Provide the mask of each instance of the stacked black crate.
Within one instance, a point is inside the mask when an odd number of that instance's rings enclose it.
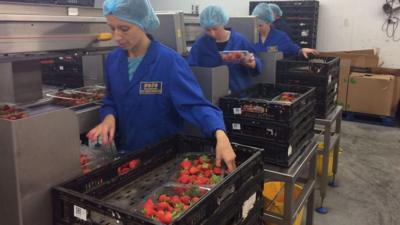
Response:
[[[335,108],[337,99],[338,89],[340,59],[337,57],[319,57],[308,60],[302,59],[289,59],[279,60],[277,63],[276,77],[277,83],[299,85],[315,87],[316,89],[316,107],[315,112],[317,118],[324,118]]]
[[[262,2],[278,4],[283,12],[283,17],[292,29],[292,33],[289,35],[296,44],[303,48],[316,48],[317,34],[318,17],[319,9],[319,1],[260,1]],[[250,14],[256,5],[260,3],[259,1],[255,2],[251,1],[250,4]]]
[[[314,92],[315,88],[309,87],[286,85],[258,84],[241,92],[232,94],[220,99],[220,106],[224,113],[224,119],[227,131],[231,141],[246,145],[264,149],[263,156],[265,163],[269,163],[286,167],[290,166],[301,152],[307,145],[313,136],[315,99]]]
[[[81,57],[75,56],[67,56],[65,57],[61,57],[43,60],[40,61],[42,72],[42,80],[43,84],[58,86],[61,86],[69,88],[73,88],[82,87],[84,84],[83,78],[82,63]]]

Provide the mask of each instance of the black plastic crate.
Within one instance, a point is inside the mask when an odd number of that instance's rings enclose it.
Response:
[[[294,161],[304,148],[309,142],[313,136],[315,120],[313,116],[308,128],[304,129],[303,135],[299,135],[297,139],[291,144],[283,144],[269,141],[263,138],[246,136],[244,135],[228,134],[231,141],[239,143],[245,145],[252,146],[263,149],[263,157],[264,163],[268,163],[285,167],[289,167]]]
[[[277,82],[280,83],[302,85],[317,87],[323,87],[328,90],[331,86],[333,82],[337,80],[339,76],[339,69],[340,59],[337,57],[319,57],[308,60],[290,59],[286,59],[277,61]]]
[[[319,2],[317,1],[250,1],[249,4],[249,11],[250,15],[257,4],[262,3],[273,3],[279,5],[283,12],[284,12],[284,16],[286,15],[286,11],[290,9],[295,9],[300,11],[305,9],[307,10],[311,10],[318,11],[319,7]]]
[[[265,119],[273,121],[292,121],[296,119],[296,116],[306,110],[309,104],[314,101],[315,97],[314,95],[315,89],[311,87],[298,86],[278,84],[277,85],[269,84],[257,84],[239,92],[220,98],[219,105],[224,113],[224,116],[239,116],[251,118]],[[290,92],[301,93],[300,97],[290,104],[284,104],[271,100],[283,92]]]
[[[175,136],[137,152],[123,157],[119,160],[86,175],[72,180],[54,188],[53,193],[54,224],[59,225],[73,224],[96,225],[105,224],[108,220],[114,223],[118,221],[124,224],[159,224],[159,223],[146,218],[140,213],[130,210],[141,201],[156,188],[162,185],[171,176],[167,175],[180,163],[181,156],[188,152],[213,153],[215,144],[213,141],[193,137]],[[263,172],[261,152],[254,148],[233,143],[237,158],[238,168],[227,176],[212,189],[205,194],[201,200],[194,205],[171,224],[199,224],[204,221],[213,219],[214,214],[230,208],[234,201],[239,201],[246,196],[247,191],[252,189],[254,193],[260,193],[263,180]],[[133,159],[141,160],[138,167],[122,175],[118,175],[118,167]],[[82,212],[86,213],[86,221],[73,215],[82,215]],[[137,192],[132,191],[132,187],[136,188]],[[77,214],[77,210],[81,212]]]
[[[54,4],[54,0],[0,0],[0,2],[11,2],[26,3],[32,3],[47,4]]]
[[[325,100],[317,100],[317,104],[315,108],[315,112],[316,118],[320,118],[323,119],[327,117],[335,108],[337,103],[337,91],[332,91]]]
[[[298,115],[296,120],[292,123],[286,122],[273,122],[265,120],[247,118],[233,117],[224,117],[224,119],[227,131],[230,134],[242,135],[252,137],[258,137],[263,138],[267,140],[284,144],[291,144],[297,139],[299,135],[303,135],[305,129],[309,129],[310,123],[312,123],[314,113],[315,101],[309,105],[307,110],[302,115]]]
[[[55,3],[61,5],[71,5],[84,6],[93,7],[95,3],[95,0],[55,0]]]

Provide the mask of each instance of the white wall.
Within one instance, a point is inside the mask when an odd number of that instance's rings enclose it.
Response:
[[[351,50],[371,48],[380,48],[380,57],[385,67],[395,67],[400,68],[400,42],[396,42],[386,37],[385,32],[381,30],[385,17],[382,7],[384,0],[320,0],[320,5],[318,31],[317,49],[321,51],[328,51]],[[216,4],[224,7],[227,12],[230,16],[237,16],[248,15],[249,5],[249,0],[150,0],[156,10],[182,10],[187,13],[191,13],[191,5],[199,5],[200,12],[206,6],[210,4]],[[397,33],[400,39],[400,27]]]

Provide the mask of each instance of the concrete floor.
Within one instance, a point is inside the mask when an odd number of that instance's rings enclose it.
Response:
[[[339,187],[335,188],[328,187],[327,197],[324,204],[329,210],[328,214],[322,215],[314,212],[314,225],[400,225],[400,128],[395,128],[352,122],[342,121],[342,131],[341,146],[344,150],[339,159],[339,170],[337,176]],[[319,193],[319,189],[316,192],[316,207],[320,201]]]

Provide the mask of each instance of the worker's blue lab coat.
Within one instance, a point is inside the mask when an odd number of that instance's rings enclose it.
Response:
[[[212,137],[216,129],[225,129],[221,111],[204,98],[202,91],[199,86],[186,61],[174,51],[156,41],[152,41],[150,46],[141,63],[135,72],[131,82],[128,79],[128,67],[127,52],[120,48],[113,50],[108,56],[106,62],[106,84],[108,93],[104,99],[100,112],[102,121],[109,113],[116,117],[117,134],[115,140],[119,150],[133,151],[155,143],[174,134],[181,132],[183,125],[184,119],[199,127],[206,136]]]
[[[285,19],[281,18],[277,19],[273,22],[273,27],[279,30],[285,32],[292,40],[293,34],[293,30],[290,26],[286,21]]]
[[[287,34],[286,33],[275,28],[270,27],[272,28],[271,29],[264,43],[261,42],[261,38],[259,35],[259,41],[255,45],[257,52],[267,52],[269,47],[271,47],[276,46],[279,51],[283,52],[283,53],[285,57],[292,56],[296,56],[299,54],[300,48],[298,45],[294,44]]]
[[[229,70],[229,87],[232,92],[239,91],[247,87],[251,84],[251,77],[261,74],[261,62],[257,56],[255,56],[256,62],[256,68],[254,69],[249,68],[241,64],[236,63],[224,62],[221,57],[215,40],[206,34],[204,34],[198,38],[191,48],[189,57],[188,61],[191,66],[211,67],[215,67],[223,65],[227,65]],[[254,46],[242,35],[238,33],[231,29],[230,37],[224,51],[235,50],[246,50],[250,52],[255,53]]]

